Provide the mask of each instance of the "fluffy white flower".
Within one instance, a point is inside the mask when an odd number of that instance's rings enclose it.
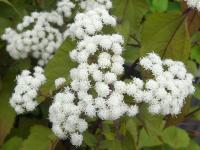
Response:
[[[116,81],[114,84],[115,91],[119,93],[125,93],[126,91],[126,83],[122,81]]]
[[[111,62],[110,59],[103,57],[99,57],[98,62],[99,67],[103,69],[109,68],[111,66]]]
[[[55,87],[58,88],[63,85],[66,81],[65,78],[59,78],[55,80]]]
[[[97,71],[99,67],[98,66],[97,64],[92,63],[92,64],[88,66],[88,70],[90,74],[92,74],[96,71]]]
[[[144,100],[142,100],[150,105],[149,107],[149,111],[154,114],[158,114],[160,113],[164,115],[169,115],[167,114],[175,115],[179,114],[184,104],[186,97],[194,92],[194,88],[192,84],[193,76],[189,73],[187,73],[184,64],[181,62],[175,61],[168,59],[162,61],[159,56],[153,53],[150,53],[150,54],[140,60],[140,65],[144,68],[150,71],[151,71],[154,76],[154,79],[152,79],[148,80],[144,86],[145,88],[144,96]],[[190,76],[190,78],[189,79],[186,77]],[[148,64],[147,62],[148,59]]]
[[[130,116],[135,116],[137,113],[138,115],[139,109],[137,105],[133,105],[135,106],[130,106],[130,107],[127,112],[127,115]]]
[[[105,72],[104,79],[106,83],[110,84],[117,80],[117,78],[116,74],[109,72],[107,72],[106,74]]]
[[[29,16],[25,16],[22,21],[22,22],[17,25],[17,29],[16,30],[9,28],[6,29],[4,34],[2,35],[2,39],[6,41],[7,45],[6,49],[12,58],[17,59],[22,59],[28,57],[30,54],[33,58],[38,59],[38,64],[41,66],[45,65],[52,56],[54,53],[62,43],[64,39],[63,38],[62,32],[60,32],[58,27],[62,27],[64,23],[64,17],[69,17],[71,14],[71,10],[75,7],[73,3],[68,0],[60,0],[62,1],[58,1],[56,10],[49,12],[34,12]]]
[[[92,75],[94,81],[99,82],[97,81],[102,81],[103,79],[103,73],[99,70],[97,70],[93,72]]]
[[[100,42],[100,45],[103,49],[107,50],[111,49],[112,43],[112,41],[108,38],[102,38]]]
[[[161,108],[160,104],[152,104],[154,105],[150,105],[149,108],[148,108],[150,113],[155,114],[159,114],[161,110]],[[169,112],[168,111],[168,113],[169,113]]]
[[[122,65],[123,64],[121,64],[117,62],[116,62],[112,64],[111,72],[115,73],[117,75],[121,75],[123,73],[124,69]]]
[[[79,39],[83,39],[85,37],[89,35],[94,35],[98,32],[102,30],[103,26],[104,25],[108,25],[115,26],[116,24],[116,19],[110,15],[106,9],[104,8],[96,7],[96,8],[86,11],[82,13],[78,13],[75,17],[75,19],[74,23],[71,24],[64,34],[64,36],[65,38],[69,36],[73,38],[75,37]],[[102,42],[103,46],[107,46],[104,44],[109,44],[110,46],[109,42],[104,39],[103,40]],[[108,47],[107,47],[105,48],[110,48]]]
[[[83,140],[83,136],[77,133],[73,133],[72,135],[71,133],[71,141],[72,145],[79,146],[81,145]]]
[[[112,55],[112,62],[115,62],[113,63],[117,62],[121,64],[124,64],[124,60],[122,56],[118,55],[114,55],[113,57]]]
[[[33,100],[37,97],[37,93],[41,85],[44,84],[46,79],[44,75],[43,74],[43,69],[39,67],[35,67],[34,69],[34,73],[33,74],[29,71],[27,70],[23,70],[20,76],[19,74],[16,79],[17,80],[17,84],[15,88],[11,98],[10,99],[10,103],[11,105],[19,115],[25,112],[32,111],[36,108],[38,104],[37,101]]]
[[[72,13],[72,10],[75,6],[76,5],[69,0],[60,0],[59,2],[58,0],[57,7],[56,11],[61,14],[62,14],[66,17],[70,17]]]
[[[109,95],[110,91],[108,84],[107,84],[103,82],[97,82],[95,86],[96,91],[98,95],[98,96],[103,97],[105,97]]]
[[[81,0],[80,3],[81,8],[88,11],[88,10],[92,10],[98,7],[99,8],[106,9],[110,9],[112,6],[112,2],[109,0]]]
[[[53,125],[52,129],[57,136],[63,139],[68,138],[66,137],[71,136],[71,142],[74,142],[71,144],[79,146],[82,142],[82,141],[78,133],[80,133],[84,132],[87,128],[88,127],[87,122],[83,119],[79,118],[79,116],[82,112],[81,108],[79,105],[75,105],[74,102],[76,99],[75,95],[71,92],[72,90],[68,88],[64,91],[65,92],[59,93],[54,97],[54,101],[52,105],[50,106],[49,111],[49,118]],[[61,129],[62,129],[62,131],[58,130]],[[78,137],[76,140],[76,136]]]

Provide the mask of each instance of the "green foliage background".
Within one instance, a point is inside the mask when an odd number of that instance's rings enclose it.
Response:
[[[163,58],[170,58],[183,61],[191,73],[195,76],[197,73],[197,67],[200,63],[200,14],[195,10],[186,11],[188,9],[184,2],[179,0],[113,0],[113,8],[110,12],[118,18],[118,25],[114,29],[108,28],[103,29],[105,33],[117,32],[123,35],[125,40],[125,49],[124,56],[127,63],[132,64],[140,57],[148,53],[153,51],[157,53]],[[55,91],[54,86],[54,80],[59,77],[65,77],[69,82],[69,71],[75,64],[70,61],[68,54],[74,47],[76,43],[70,39],[66,39],[62,45],[56,52],[45,68],[45,74],[47,78],[47,83],[41,88],[40,93],[37,99],[41,104],[34,112],[23,115],[17,116],[10,106],[8,102],[15,84],[15,77],[23,69],[28,69],[32,68],[35,61],[31,58],[18,61],[11,59],[5,49],[6,43],[0,40],[0,150],[56,150],[75,149],[68,140],[64,141],[60,140],[52,133],[48,120],[48,109]],[[191,105],[191,97],[189,97],[182,112],[179,116],[152,116],[146,110],[146,106],[142,104],[140,114],[133,118],[124,117],[116,121],[103,121],[96,119],[92,119],[88,120],[90,125],[88,131],[84,133],[84,142],[81,148],[76,148],[83,150],[89,149],[100,150],[136,150],[140,149],[147,150],[169,150],[173,149],[182,150],[199,150],[200,147],[195,140],[196,136],[199,135],[200,131],[195,131],[185,130],[177,127],[189,119],[197,122],[199,126],[200,113],[197,105]],[[29,15],[33,11],[39,11],[50,10],[55,7],[56,0],[0,0],[0,33],[1,35],[6,27],[14,27],[25,15]],[[194,96],[197,100],[200,100],[200,84],[195,84],[196,88],[196,92]]]

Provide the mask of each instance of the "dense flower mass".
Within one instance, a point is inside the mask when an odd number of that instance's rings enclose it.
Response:
[[[77,92],[78,96],[78,101],[84,106],[82,111],[89,117],[97,116],[104,120],[113,120],[117,119],[124,114],[133,111],[132,109],[136,110],[135,111],[134,116],[137,112],[137,107],[128,107],[123,101],[123,88],[126,84],[122,81],[118,81],[118,76],[122,74],[124,70],[123,66],[124,60],[121,56],[123,48],[122,48],[121,44],[123,44],[123,38],[117,34],[111,35],[97,35],[89,37],[86,37],[78,43],[77,48],[70,53],[71,59],[79,63],[78,67],[74,68],[70,71],[70,75],[72,79],[71,88],[73,91]],[[96,93],[96,96],[92,95],[92,91]]]
[[[75,6],[75,4],[69,0],[59,0],[57,3],[56,13],[57,11],[59,14],[64,16],[65,17],[70,17],[72,14],[72,10]]]
[[[108,25],[115,26],[116,24],[116,19],[109,14],[107,10],[102,8],[96,7],[96,8],[82,13],[78,13],[75,17],[74,23],[73,23],[69,25],[69,29],[64,33],[64,37],[68,37],[69,36],[73,38],[75,37],[79,39],[83,39],[85,36],[90,35],[90,36],[93,35],[102,30],[103,26],[104,25]]]
[[[80,7],[84,10],[88,11],[89,10],[94,10],[96,8],[106,9],[110,10],[108,9],[112,8],[112,2],[109,0],[77,0],[80,1]]]
[[[122,115],[126,113],[131,116],[134,116],[139,109],[135,106],[130,107],[123,102],[123,98],[124,96],[111,88],[112,87],[117,86],[115,87],[121,86],[121,82],[116,80],[119,78],[117,76],[123,74],[123,68],[124,60],[121,56],[123,48],[122,49],[123,39],[119,34],[114,34],[112,35],[103,35],[87,36],[82,40],[78,42],[77,48],[71,51],[70,55],[71,59],[79,64],[77,68],[71,68],[70,75],[72,79],[70,86],[66,88],[64,92],[59,93],[55,96],[53,105],[50,107],[49,116],[50,120],[53,124],[53,130],[58,137],[62,138],[66,138],[70,135],[73,144],[75,144],[74,139],[72,136],[75,132],[79,137],[83,136],[80,134],[87,129],[87,125],[84,119],[81,119],[80,116],[83,115],[90,117],[95,117],[97,116],[104,120],[114,120],[118,118]],[[80,119],[83,125],[83,121],[86,127],[80,129],[78,124]],[[78,119],[73,119],[73,123],[69,123],[67,120],[74,116]],[[66,114],[64,110],[57,106],[59,105],[66,108],[67,112]],[[63,119],[56,120],[60,115],[63,116]],[[62,126],[67,121],[67,126]],[[75,145],[79,146],[82,142],[77,142],[80,143]],[[72,130],[68,130],[69,125]],[[96,93],[95,97],[92,92]],[[120,90],[117,87],[116,90]]]
[[[59,27],[63,26],[64,22],[64,17],[68,17],[71,15],[71,11],[75,6],[73,3],[68,0],[62,0],[57,3],[57,9],[51,12],[33,12],[30,16],[26,16],[24,17],[22,22],[17,25],[17,30],[16,30],[9,28],[6,29],[4,34],[2,35],[2,39],[7,41],[7,51],[9,52],[10,56],[14,58],[15,59],[25,58],[29,55],[30,55],[34,58],[38,59],[38,64],[41,66],[45,65],[52,56],[55,51],[60,46],[64,39],[62,33],[60,32],[58,27]]]
[[[97,34],[102,30],[104,25],[116,26],[116,19],[110,15],[108,11],[112,4],[106,0],[101,1],[87,0],[81,2],[81,6],[85,11],[76,15],[73,23],[69,25],[69,29],[65,33],[65,37],[71,37],[79,40],[75,49],[70,52],[70,58],[74,61],[78,63],[77,67],[71,69],[70,74],[72,81],[69,86],[55,95],[53,103],[49,110],[49,118],[53,125],[53,132],[59,137],[63,139],[70,137],[72,145],[80,146],[83,139],[82,134],[88,127],[85,117],[93,118],[94,117],[98,117],[103,120],[115,120],[124,115],[131,116],[135,116],[139,111],[138,103],[139,104],[143,102],[149,104],[149,112],[155,114],[169,114],[176,115],[180,112],[186,97],[194,92],[194,88],[192,85],[192,75],[187,73],[183,63],[174,61],[168,59],[163,61],[156,54],[152,53],[140,60],[140,65],[145,69],[152,72],[154,78],[145,82],[139,78],[135,78],[129,83],[122,81],[120,81],[119,76],[123,74],[124,70],[123,66],[124,60],[122,56],[123,48],[123,38],[120,34],[105,35]],[[132,104],[128,104],[124,101],[126,95],[133,97]],[[56,80],[61,82],[61,79]]]
[[[38,91],[41,85],[45,83],[46,79],[44,75],[43,74],[43,69],[40,67],[35,67],[34,69],[34,73],[32,74],[31,72],[27,70],[23,70],[21,74],[16,77],[17,83],[11,98],[10,101],[11,106],[13,107],[18,114],[21,114],[25,112],[32,111],[35,109],[38,104],[34,99],[38,96],[37,95]]]
[[[200,1],[198,0],[185,0],[187,3],[189,7],[195,8],[200,11]]]
[[[82,134],[87,128],[87,122],[79,116],[84,115],[90,117],[94,117],[98,116],[102,119],[115,119],[128,111],[125,109],[129,107],[123,102],[123,95],[116,93],[112,88],[117,80],[117,76],[123,73],[123,66],[124,60],[121,56],[123,50],[122,46],[123,42],[123,38],[119,34],[107,35],[94,35],[103,29],[103,25],[108,25],[115,26],[116,22],[115,18],[109,15],[107,9],[113,5],[108,1],[98,1],[88,0],[81,2],[81,8],[86,10],[82,13],[78,13],[75,17],[74,23],[70,24],[68,29],[65,33],[65,37],[69,36],[78,39],[82,39],[77,43],[77,48],[70,52],[71,59],[79,64],[77,68],[71,68],[70,74],[72,81],[69,88],[68,86],[64,91],[57,94],[54,99],[54,102],[50,108],[49,113],[49,118],[53,125],[53,130],[56,135],[61,138],[66,138],[70,136],[72,145],[80,146],[82,142]],[[137,114],[137,107],[130,107],[129,114]],[[113,107],[119,107],[113,113],[112,109]],[[96,96],[91,93],[96,92]],[[58,119],[61,115],[63,119]],[[103,6],[103,4],[107,4],[107,6]],[[109,96],[109,101],[106,100]],[[116,101],[116,103],[112,102]]]
[[[55,85],[56,89],[58,89],[65,84],[66,81],[65,78],[59,78],[55,80]]]
[[[79,116],[98,117],[103,120],[115,120],[124,115],[134,116],[138,113],[139,109],[137,105],[141,103],[145,103],[149,105],[148,108],[150,113],[155,114],[172,115],[176,115],[180,113],[185,101],[186,97],[194,92],[194,88],[192,84],[193,76],[187,72],[183,63],[178,61],[174,61],[170,59],[161,60],[159,56],[153,53],[148,54],[147,56],[141,59],[139,63],[146,71],[150,71],[154,77],[144,82],[144,81],[138,78],[134,78],[131,82],[127,83],[118,80],[117,76],[122,74],[123,70],[120,69],[123,63],[123,58],[119,55],[114,55],[115,60],[111,58],[110,54],[103,52],[105,51],[110,52],[105,47],[97,50],[99,55],[97,59],[97,63],[91,62],[87,59],[78,59],[78,55],[80,52],[87,51],[83,43],[91,45],[83,40],[78,43],[78,48],[81,43],[81,50],[76,49],[71,52],[76,51],[77,55],[73,55],[72,59],[80,63],[77,68],[73,68],[70,72],[72,80],[71,87],[66,87],[64,91],[59,93],[55,96],[53,105],[50,108],[50,120],[53,124],[53,130],[58,137],[63,138],[67,138],[70,134],[72,144],[79,146],[81,143],[82,137],[81,133],[87,129],[87,122]],[[117,35],[108,36],[102,36],[98,35],[93,37],[87,37],[88,42],[96,43],[90,38],[101,37],[102,39],[94,40],[99,44],[103,38],[104,37],[108,38]],[[124,97],[126,94],[134,98],[132,104],[126,104]],[[118,65],[113,73],[111,65],[116,62],[120,64]],[[77,141],[71,137],[75,134],[79,140],[79,142],[73,142]],[[72,123],[68,122],[71,117],[75,118]],[[79,127],[80,119],[82,124],[84,124],[83,128]],[[105,59],[102,62],[98,59]],[[67,126],[62,126],[67,122]],[[102,46],[94,46],[98,48]],[[62,120],[58,118],[62,116]],[[121,39],[119,35],[116,36]],[[91,56],[93,53],[90,53]]]
[[[170,59],[166,59],[162,61],[159,56],[153,53],[152,53],[147,56],[141,59],[140,61],[140,65],[145,69],[151,72],[154,77],[154,79],[152,79],[148,80],[145,84],[143,94],[144,92],[143,100],[149,104],[150,104],[149,109],[150,112],[154,114],[158,114],[169,115],[167,114],[175,115],[179,114],[181,112],[181,108],[183,107],[185,100],[188,95],[193,94],[195,89],[194,88],[192,84],[193,78],[193,76],[189,73],[187,73],[187,71],[183,63],[179,61],[174,61]]]
[[[79,117],[82,112],[81,111],[81,105],[75,104],[76,98],[75,99],[75,95],[67,86],[64,91],[61,93],[59,93],[55,96],[54,101],[49,110],[49,118],[50,120],[53,124],[52,129],[55,134],[60,138],[62,139],[66,139],[69,135],[71,138],[71,143],[75,145],[80,146],[83,138],[81,134],[78,134],[86,130],[88,126],[87,122]]]

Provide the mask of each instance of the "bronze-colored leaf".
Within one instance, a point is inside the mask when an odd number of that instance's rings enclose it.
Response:
[[[187,18],[187,24],[190,35],[192,35],[197,31],[200,29],[200,13],[195,9],[188,8],[188,7],[185,1],[181,2],[181,5],[183,12],[188,13]]]

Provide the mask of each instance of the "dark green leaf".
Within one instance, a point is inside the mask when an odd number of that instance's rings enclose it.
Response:
[[[19,15],[20,15],[20,14],[17,9],[16,9],[14,5],[13,5],[7,0],[0,0],[0,3],[3,3],[9,6]]]
[[[156,136],[160,136],[162,134],[164,126],[163,116],[155,116],[149,113],[146,107],[146,105],[144,105],[140,107],[140,111],[141,110],[138,116],[138,119],[144,127],[144,128],[149,135]]]
[[[152,3],[152,7],[153,11],[158,12],[163,12],[167,10],[168,6],[168,0],[153,0]]]
[[[127,43],[129,38],[131,29],[130,25],[128,21],[123,21],[122,23],[116,26],[116,32],[117,32],[123,36],[125,43]]]
[[[181,148],[177,150],[199,150],[200,149],[200,145],[195,142],[196,141],[190,140],[190,142],[187,148]]]
[[[127,122],[126,128],[127,130],[131,135],[135,142],[136,143],[138,136],[137,124],[136,124],[135,120],[131,119],[130,118]]]
[[[75,42],[69,39],[66,39],[64,43],[61,46],[56,52],[56,53],[52,59],[49,62],[45,68],[45,75],[47,79],[47,81],[41,88],[41,93],[44,95],[52,94],[53,90],[55,90],[54,82],[55,80],[56,79],[60,77],[65,77],[67,81],[70,81],[69,73],[70,69],[74,67],[75,66],[74,62],[72,62],[69,56],[69,52],[75,47]]]
[[[120,22],[129,22],[131,29],[131,31],[136,32],[138,32],[140,28],[141,22],[141,21],[143,17],[146,13],[148,10],[148,6],[146,0],[114,0],[113,3],[113,14],[117,16],[119,18]]]
[[[47,128],[43,126],[35,125],[37,126],[33,126],[31,129],[29,137],[23,142],[21,150],[46,150],[51,149],[52,145],[53,146],[57,139],[53,134],[51,130],[52,129]]]
[[[20,150],[21,145],[23,141],[23,139],[19,137],[12,137],[12,138],[5,142],[5,145],[4,143],[0,149],[3,150]]]
[[[123,53],[123,57],[124,57],[126,62],[131,63],[132,63],[137,59],[138,59],[140,54],[139,51],[140,53],[139,49],[131,46],[127,46],[125,51]]]
[[[169,1],[169,3],[168,10],[173,11],[180,11],[181,10],[179,2],[176,2],[172,1],[174,2]]]
[[[46,123],[44,119],[33,118],[33,116],[29,118],[20,116],[20,117],[17,123],[16,124],[17,127],[16,128],[12,128],[10,134],[6,137],[9,138],[13,136],[17,136],[22,138],[25,139],[29,136],[30,130],[31,127],[35,125],[46,125],[47,127],[47,121]]]
[[[195,91],[194,95],[199,101],[200,99],[200,86],[199,85],[195,85]]]
[[[135,141],[133,137],[130,133],[127,133],[125,137],[123,138],[122,142],[122,146],[123,150],[136,150],[137,149]]]
[[[188,60],[186,63],[186,67],[188,71],[189,72],[193,74],[195,77],[198,71],[198,69],[196,63],[194,61]]]
[[[8,19],[1,17],[0,18],[0,23],[1,21],[0,26],[0,35],[4,33],[4,29],[12,24],[12,22]]]
[[[123,148],[121,142],[118,140],[111,140],[113,141],[109,140],[105,140],[101,142],[100,143],[100,144],[98,148],[100,149],[111,150],[123,150]]]
[[[86,131],[86,133],[85,131],[83,135],[84,137],[84,141],[87,145],[92,147],[95,146],[96,142],[97,144],[97,140],[96,137],[92,134]]]
[[[196,61],[196,62],[200,64],[200,47],[198,46],[196,46],[192,48],[191,51],[191,58]]]
[[[143,128],[140,133],[139,140],[139,146],[140,148],[145,147],[152,147],[157,146],[162,144],[162,143],[157,136],[152,136],[148,135],[148,134]]]
[[[176,149],[179,148],[184,148],[188,146],[190,141],[188,134],[182,129],[175,127],[170,127],[168,128],[167,128],[164,130],[162,138],[165,143]]]

